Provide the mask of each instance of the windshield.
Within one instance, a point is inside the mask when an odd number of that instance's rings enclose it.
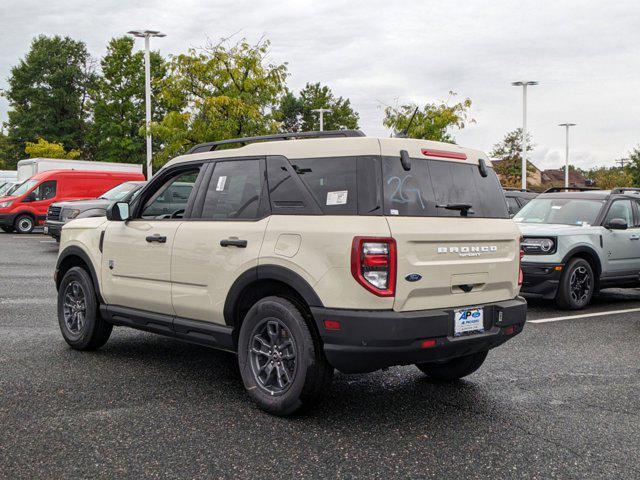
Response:
[[[128,182],[119,185],[104,193],[98,198],[114,201],[119,201],[123,199],[132,191],[140,188],[140,185],[133,183]]]
[[[578,199],[564,198],[539,198],[531,201],[520,210],[513,219],[517,222],[528,223],[563,224],[568,225],[593,225],[601,208],[605,200]]]
[[[22,195],[27,192],[32,188],[38,183],[38,180],[27,180],[21,184],[15,187],[18,187],[14,189],[7,192],[14,196],[18,196]]]

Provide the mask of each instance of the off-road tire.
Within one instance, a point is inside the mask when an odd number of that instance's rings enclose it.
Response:
[[[445,362],[435,362],[416,364],[416,367],[432,379],[442,381],[454,381],[467,376],[479,369],[487,357],[488,351],[484,351],[469,355],[452,359]]]
[[[590,302],[595,290],[595,277],[593,269],[587,260],[580,258],[572,258],[565,266],[563,270],[556,297],[556,303],[559,308],[566,310],[578,310],[586,307]],[[589,282],[588,292],[584,292],[584,288],[576,288],[574,284],[579,276],[583,278],[588,275],[588,280],[583,280]]]
[[[100,314],[94,286],[90,275],[83,267],[73,267],[66,272],[60,284],[58,292],[58,319],[61,332],[64,339],[73,349],[87,351],[98,349],[107,342],[112,331],[112,325],[103,320]],[[84,305],[84,313],[81,328],[72,328],[78,325],[77,320],[73,323],[72,315],[69,315],[69,308],[65,309],[65,301],[67,306],[71,304],[75,306],[83,302],[70,299],[81,297],[73,294],[74,288],[77,292],[81,291]],[[78,312],[81,310],[79,306],[73,311]]]
[[[253,305],[245,317],[240,330],[238,342],[238,357],[240,372],[247,392],[259,408],[271,414],[282,416],[290,415],[315,403],[331,384],[334,369],[328,363],[325,357],[319,340],[299,309],[290,301],[282,297],[270,296],[262,299]],[[287,376],[291,379],[284,390],[278,391],[280,385],[265,385],[269,382],[278,383],[280,378],[285,378],[283,368],[287,368]],[[262,342],[271,325],[281,329],[271,342]],[[263,370],[259,363],[264,361],[267,369]],[[265,372],[270,366],[266,363],[272,363],[268,376]],[[295,362],[288,358],[294,352]],[[260,355],[254,351],[253,347],[260,349]],[[293,347],[282,347],[289,342]],[[262,372],[266,379],[262,379],[261,374],[256,372]]]
[[[15,219],[14,224],[14,228],[17,233],[22,234],[27,234],[32,233],[36,225],[35,219],[31,215],[25,214],[21,214]]]

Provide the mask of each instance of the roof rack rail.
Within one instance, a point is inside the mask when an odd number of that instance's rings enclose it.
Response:
[[[640,193],[640,188],[628,187],[616,187],[611,190],[611,194],[623,194],[626,192],[631,192]]]
[[[239,144],[243,145],[263,141],[279,141],[295,139],[324,138],[355,137],[362,137],[366,136],[361,130],[331,130],[329,131],[293,132],[240,138],[223,140],[219,141],[203,143],[196,145],[185,153],[188,154],[207,152],[216,150],[220,145]]]
[[[541,193],[554,193],[566,191],[594,191],[601,190],[600,188],[590,187],[552,187]]]
[[[532,191],[528,189],[525,188],[525,189],[513,187],[503,187],[503,190],[508,191],[527,192],[532,193]]]

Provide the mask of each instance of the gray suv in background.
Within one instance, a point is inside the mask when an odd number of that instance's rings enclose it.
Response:
[[[123,201],[128,202],[134,199],[137,194],[140,190],[147,182],[141,181],[129,181],[121,184],[109,190],[96,199],[89,199],[58,202],[51,204],[48,210],[44,226],[44,233],[49,235],[59,241],[62,228],[64,224],[73,219],[105,216],[106,209],[112,202]]]
[[[589,304],[594,293],[604,287],[640,287],[640,189],[630,189],[617,188],[610,191],[572,188],[552,188],[528,203],[514,217],[523,235],[522,249],[524,253],[522,268],[524,274],[523,293],[554,300],[559,307],[565,309],[580,309]]]

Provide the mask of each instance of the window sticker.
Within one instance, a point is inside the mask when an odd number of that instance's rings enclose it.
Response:
[[[390,209],[390,214],[393,215],[399,215],[399,211],[396,209]]]
[[[339,191],[327,192],[326,205],[343,205],[347,203],[348,191]]]
[[[220,176],[217,183],[216,190],[217,191],[223,191],[225,187],[227,177],[225,176]]]

